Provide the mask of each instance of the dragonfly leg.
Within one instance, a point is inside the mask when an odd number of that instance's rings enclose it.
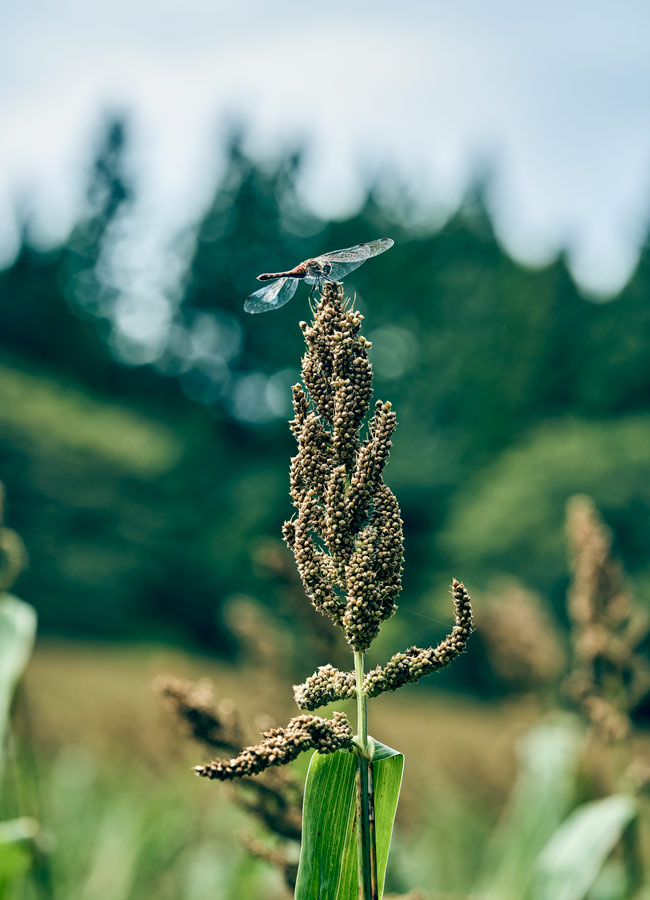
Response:
[[[311,289],[308,299],[309,306],[312,313],[315,317],[315,312],[314,307],[312,301],[312,299],[316,285],[315,281]]]

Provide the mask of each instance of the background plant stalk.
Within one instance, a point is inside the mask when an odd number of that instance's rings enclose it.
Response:
[[[356,681],[358,744],[356,785],[357,789],[357,830],[359,873],[359,884],[362,900],[379,900],[378,886],[374,804],[374,784],[371,753],[369,745],[367,729],[367,699],[363,691],[364,667],[364,652],[354,651]]]

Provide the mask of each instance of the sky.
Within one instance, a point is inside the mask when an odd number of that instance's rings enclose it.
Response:
[[[311,205],[324,216],[344,215],[359,202],[364,184],[383,171],[395,172],[426,210],[451,210],[477,168],[491,172],[489,198],[499,235],[510,252],[525,261],[542,262],[565,247],[576,278],[590,291],[606,294],[619,288],[631,271],[650,218],[650,5],[644,0],[515,2],[511,0],[457,0],[306,3],[216,0],[23,0],[5,7],[0,42],[0,262],[7,262],[16,248],[15,208],[29,206],[43,243],[65,234],[82,202],[83,173],[96,146],[97,131],[105,113],[119,109],[133,115],[132,169],[142,197],[132,230],[150,264],[175,229],[197,218],[218,173],[219,135],[235,117],[248,123],[253,151],[266,157],[299,143],[310,147],[301,189]]]

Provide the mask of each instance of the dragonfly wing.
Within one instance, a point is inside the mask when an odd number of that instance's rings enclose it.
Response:
[[[280,278],[256,291],[247,298],[244,304],[245,311],[252,314],[257,314],[277,309],[283,306],[294,296],[299,281],[294,278]]]
[[[323,254],[318,260],[343,263],[352,262],[358,263],[359,265],[367,259],[380,254],[391,248],[394,244],[393,240],[389,238],[382,238],[371,242],[359,244],[352,247]]]
[[[331,268],[327,279],[334,281],[341,281],[351,272],[361,266],[365,259],[362,259],[357,261],[343,262],[330,262]]]
[[[394,242],[391,238],[383,238],[372,242],[360,244],[352,247],[323,254],[318,260],[323,265],[327,264],[331,267],[327,279],[334,281],[340,281],[351,272],[363,264],[366,260],[383,252],[393,246]]]
[[[362,259],[355,261],[345,262],[330,262],[328,256],[323,256],[318,259],[328,263],[329,267],[327,276],[321,275],[307,276],[302,279],[305,284],[312,285],[319,285],[326,281],[341,281],[347,274],[360,266],[366,259]]]

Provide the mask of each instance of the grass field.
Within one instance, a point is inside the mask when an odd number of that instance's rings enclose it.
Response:
[[[43,877],[53,885],[51,896],[135,900],[140,897],[192,898],[252,896],[285,897],[277,873],[243,852],[237,834],[243,829],[257,831],[217,784],[196,779],[190,766],[206,760],[206,750],[187,741],[152,689],[152,679],[161,674],[213,679],[221,697],[231,697],[241,711],[251,742],[257,740],[255,717],[268,713],[280,725],[296,712],[289,685],[251,667],[244,669],[163,647],[93,645],[51,640],[39,642],[18,700],[13,762],[9,772],[11,813],[33,814],[43,825],[49,845]],[[418,687],[399,695],[386,695],[371,705],[370,731],[380,739],[406,753],[406,769],[388,885],[395,891],[433,883],[450,892],[464,889],[479,864],[482,847],[515,775],[515,741],[536,716],[531,708],[521,704],[487,704]],[[298,772],[304,772],[308,756],[293,764]]]
[[[230,697],[238,706],[252,743],[260,726],[269,727],[268,715],[279,725],[296,713],[288,682],[249,665],[240,667],[160,646],[87,644],[43,639],[38,644],[15,707],[15,730],[6,777],[4,816],[33,815],[42,826],[44,851],[36,874],[25,892],[7,895],[13,900],[39,897],[90,900],[197,900],[263,897],[274,900],[288,897],[281,878],[272,867],[251,857],[241,846],[241,831],[270,840],[230,799],[224,786],[195,778],[191,766],[206,761],[207,750],[188,741],[152,689],[152,681],[160,674],[213,679],[220,697]],[[405,753],[406,766],[386,889],[398,894],[420,886],[430,897],[467,897],[518,770],[518,741],[541,716],[532,701],[484,702],[435,690],[435,683],[380,697],[370,708],[370,733]],[[307,753],[292,766],[298,774],[305,774]]]

